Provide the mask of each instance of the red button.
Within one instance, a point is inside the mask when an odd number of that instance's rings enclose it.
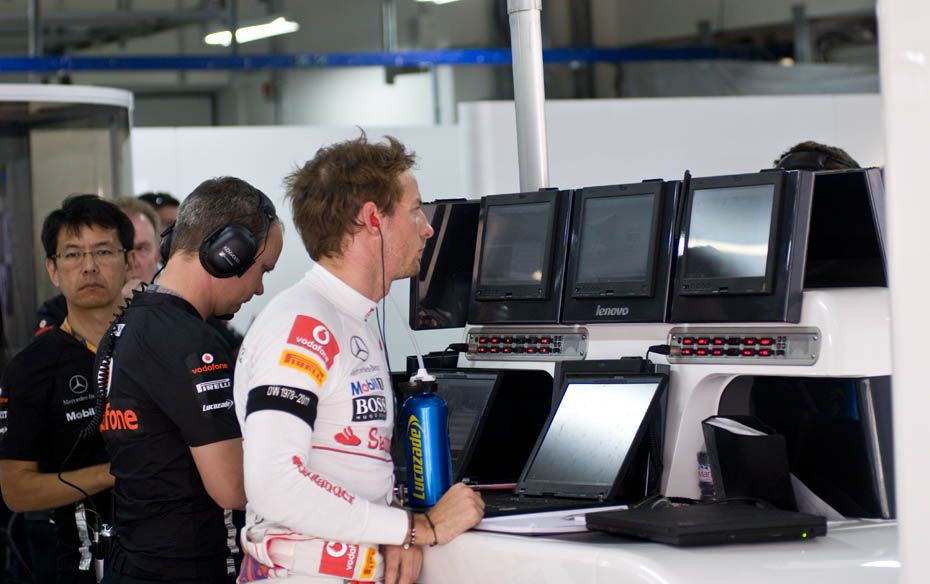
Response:
[[[490,353],[496,353],[500,350],[496,347],[491,347],[489,350]]]
[[[490,342],[493,343],[498,343],[499,341],[500,340],[496,337],[491,337]]]
[[[697,349],[695,352],[696,355],[701,356],[706,356],[708,353],[706,349]]]
[[[482,346],[480,346],[476,348],[478,353],[483,353],[487,352],[487,348]]]
[[[756,339],[752,338],[745,338],[744,340],[744,344],[747,345],[755,345],[756,343]]]
[[[527,353],[530,354],[536,353],[536,349],[532,347],[528,347],[526,350]]]
[[[719,356],[723,354],[723,351],[720,349],[714,349],[713,348],[712,353],[715,356]]]
[[[773,343],[773,339],[769,338],[764,338],[760,339],[760,345],[767,346],[771,345]]]
[[[549,344],[550,342],[550,338],[546,337],[542,337],[539,339],[539,343],[544,344]]]
[[[767,349],[761,349],[757,352],[759,356],[769,356],[772,354],[771,350]]]
[[[683,338],[682,340],[682,344],[685,345],[693,345],[694,341],[694,339],[689,337],[690,338]]]
[[[698,338],[697,342],[699,346],[700,345],[705,345],[709,344],[709,339],[705,338]]]
[[[545,347],[541,347],[540,349],[539,347],[539,353],[543,354],[548,353],[549,353],[549,348]]]
[[[681,350],[681,355],[684,356],[691,356],[693,352],[691,348],[685,348]]]
[[[481,343],[487,343],[488,339],[487,337],[479,337],[478,342]]]
[[[742,351],[742,355],[745,356],[754,356],[756,352],[750,349],[745,349]]]
[[[725,340],[722,338],[714,338],[713,340],[713,344],[716,345],[723,345],[725,344]]]

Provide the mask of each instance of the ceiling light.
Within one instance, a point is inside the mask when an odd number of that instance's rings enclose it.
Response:
[[[280,15],[271,20],[267,19],[259,23],[239,27],[236,31],[236,43],[241,44],[257,40],[298,31],[300,27],[298,23]],[[206,44],[228,47],[232,40],[232,34],[228,29],[207,34],[203,39]]]

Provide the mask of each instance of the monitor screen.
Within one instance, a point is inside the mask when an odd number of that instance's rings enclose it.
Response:
[[[544,286],[546,274],[547,246],[552,205],[549,201],[529,203],[498,205],[488,205],[484,226],[478,286]]]
[[[632,196],[590,197],[585,199],[582,214],[580,232],[580,248],[575,286],[583,289],[587,285],[605,284],[619,282],[645,282],[653,280],[649,264],[653,244],[655,194],[649,193]]]
[[[497,374],[484,374],[464,376],[460,375],[445,376],[437,374],[437,392],[446,402],[448,409],[448,426],[453,468],[453,476],[458,476],[463,460],[477,433],[480,420],[484,414],[497,378]]]
[[[685,256],[685,279],[700,279],[764,278],[766,274],[775,191],[775,186],[771,184],[753,186],[738,186],[722,188],[695,189],[693,193]]]
[[[661,382],[651,380],[639,382],[594,382],[570,381],[526,475],[526,481],[535,481],[609,487],[614,483],[640,428],[644,423],[651,404]]]

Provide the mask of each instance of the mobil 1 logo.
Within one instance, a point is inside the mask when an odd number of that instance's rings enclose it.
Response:
[[[381,395],[367,395],[353,398],[352,403],[353,410],[352,419],[355,422],[363,422],[387,419],[387,408],[385,396]]]

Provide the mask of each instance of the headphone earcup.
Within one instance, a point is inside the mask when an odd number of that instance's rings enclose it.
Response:
[[[159,249],[162,263],[167,263],[170,253],[174,226],[172,225],[163,231],[160,235],[161,239]]]
[[[259,247],[257,239],[249,228],[239,223],[232,223],[219,228],[207,237],[200,246],[199,255],[202,266],[211,275],[218,278],[228,278],[244,274],[255,261]]]

